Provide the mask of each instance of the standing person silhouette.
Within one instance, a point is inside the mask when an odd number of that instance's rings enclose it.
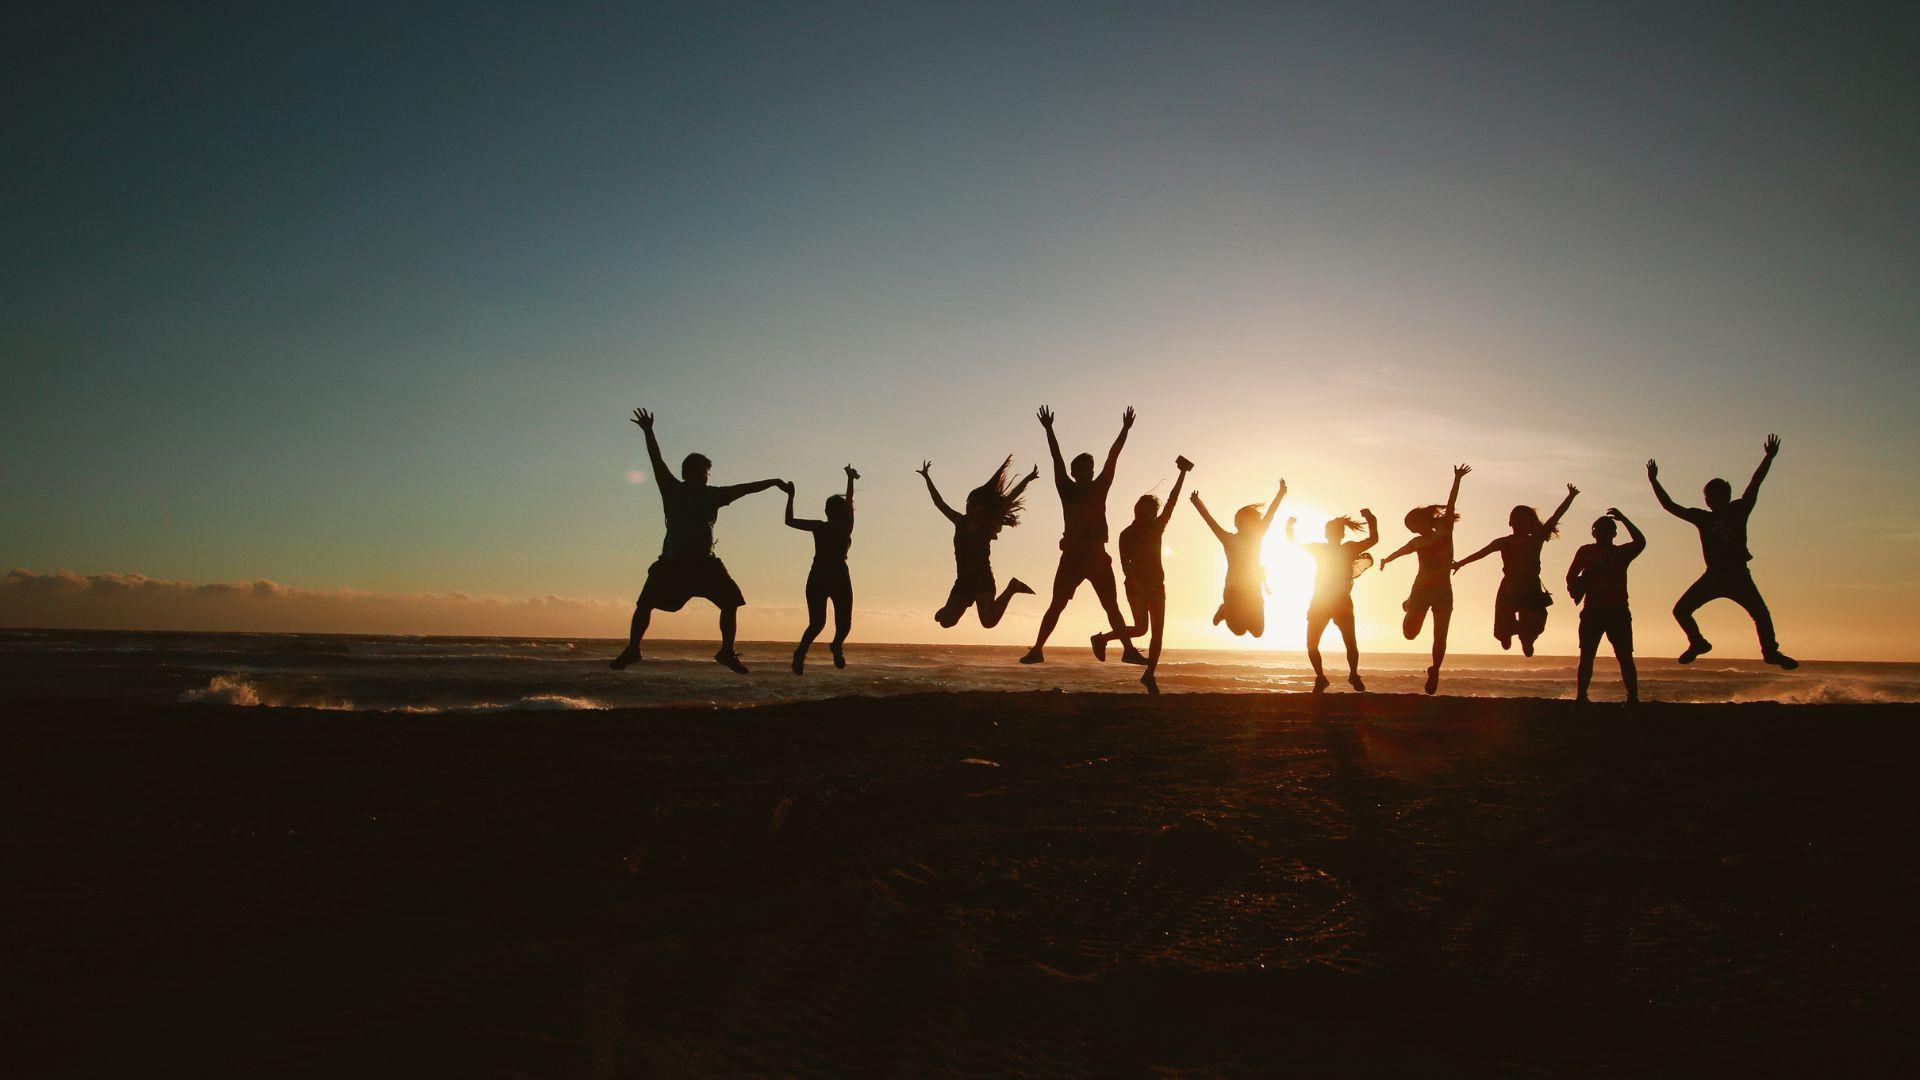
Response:
[[[1343,516],[1327,522],[1324,530],[1325,542],[1300,545],[1316,559],[1315,589],[1307,612],[1307,653],[1315,674],[1314,693],[1323,693],[1330,684],[1324,673],[1319,643],[1329,622],[1337,626],[1343,638],[1349,670],[1348,682],[1355,691],[1365,692],[1366,688],[1357,670],[1358,656],[1351,591],[1353,582],[1373,561],[1366,552],[1378,542],[1378,520],[1369,508],[1360,511],[1369,532],[1365,540],[1343,542],[1346,531],[1358,528],[1360,523]],[[1287,541],[1294,544],[1294,529],[1297,519],[1289,517],[1285,533]]]
[[[1509,516],[1510,535],[1496,538],[1478,551],[1451,564],[1454,572],[1498,550],[1502,557],[1503,575],[1496,594],[1494,634],[1504,649],[1510,649],[1513,637],[1520,638],[1524,656],[1533,657],[1535,641],[1544,630],[1551,598],[1541,584],[1541,551],[1545,542],[1557,536],[1557,525],[1580,490],[1568,483],[1566,496],[1548,520],[1541,523],[1536,509],[1525,505],[1515,506]]]
[[[1134,520],[1119,533],[1118,544],[1127,599],[1134,621],[1124,632],[1108,631],[1092,635],[1092,647],[1097,657],[1103,660],[1108,641],[1129,639],[1150,632],[1150,644],[1141,681],[1150,694],[1158,694],[1157,667],[1162,647],[1166,601],[1162,552],[1164,530],[1177,507],[1179,495],[1192,463],[1182,455],[1175,462],[1178,474],[1164,505],[1152,494],[1143,495],[1135,502]]]
[[[804,590],[810,619],[795,651],[791,667],[794,674],[804,674],[804,661],[811,645],[825,625],[828,600],[833,602],[836,629],[829,648],[835,668],[845,668],[843,646],[850,630],[852,610],[852,588],[847,561],[854,523],[854,483],[860,476],[850,464],[845,466],[846,494],[827,497],[824,507],[825,520],[797,519],[794,515],[795,486],[791,481],[781,485],[786,494],[785,522],[788,527],[812,533],[816,549]]]
[[[1122,641],[1124,660],[1129,663],[1147,663],[1123,632],[1126,623],[1119,610],[1112,561],[1106,549],[1108,537],[1106,501],[1118,459],[1135,418],[1132,406],[1125,410],[1121,429],[1110,449],[1103,469],[1096,477],[1093,457],[1085,452],[1075,456],[1070,473],[1062,455],[1054,429],[1054,413],[1043,405],[1035,414],[1045,430],[1052,459],[1056,486],[1062,503],[1064,523],[1060,557],[1047,610],[1043,616],[1034,645],[1019,661],[1024,664],[1044,663],[1043,648],[1066,605],[1083,581],[1091,584],[1108,617],[1111,629]],[[1104,662],[1104,650],[1096,648],[1096,657]]]
[[[654,610],[679,611],[692,597],[706,598],[718,607],[721,646],[713,659],[742,675],[748,670],[735,651],[737,609],[746,601],[721,560],[713,554],[713,528],[719,509],[744,496],[782,485],[778,478],[719,488],[708,484],[712,461],[700,453],[689,453],[683,461],[681,477],[675,477],[663,458],[654,430],[654,414],[636,407],[631,420],[643,431],[665,518],[666,530],[660,557],[650,567],[631,622],[629,644],[608,666],[619,671],[641,659],[640,646]]]
[[[1258,638],[1264,633],[1265,570],[1261,562],[1262,548],[1268,529],[1287,491],[1286,483],[1282,478],[1276,494],[1263,514],[1256,503],[1239,508],[1234,517],[1235,531],[1229,532],[1218,524],[1207,509],[1197,491],[1190,496],[1190,501],[1223,547],[1228,561],[1222,601],[1212,619],[1214,625],[1223,623],[1236,636],[1248,634]]]
[[[1580,655],[1577,676],[1577,703],[1586,705],[1595,656],[1602,637],[1607,639],[1614,650],[1629,704],[1638,704],[1637,671],[1633,657],[1632,625],[1628,601],[1627,579],[1628,565],[1646,549],[1646,539],[1640,530],[1617,508],[1611,508],[1591,526],[1595,542],[1581,547],[1574,556],[1567,575],[1568,594],[1578,603],[1584,602],[1579,619]],[[1631,541],[1624,545],[1614,545],[1619,525],[1625,525]]]
[[[1769,435],[1764,444],[1764,456],[1740,499],[1731,499],[1731,484],[1717,477],[1703,486],[1707,509],[1680,507],[1668,495],[1659,480],[1657,463],[1649,459],[1646,472],[1661,507],[1671,514],[1694,525],[1698,531],[1706,567],[1704,573],[1682,595],[1672,611],[1690,643],[1677,660],[1685,665],[1713,648],[1699,629],[1693,613],[1713,599],[1728,598],[1741,605],[1754,621],[1764,661],[1790,671],[1799,663],[1779,650],[1769,609],[1754,583],[1748,565],[1752,557],[1747,545],[1748,520],[1760,489],[1782,444],[1777,435]]]
[[[1382,570],[1397,558],[1411,553],[1417,555],[1417,572],[1408,598],[1404,603],[1403,635],[1410,641],[1417,637],[1429,611],[1433,618],[1432,664],[1427,670],[1424,691],[1428,696],[1437,693],[1440,669],[1445,657],[1453,603],[1450,572],[1454,554],[1453,533],[1459,516],[1455,509],[1462,478],[1472,470],[1467,464],[1454,466],[1452,486],[1445,504],[1421,506],[1409,511],[1404,519],[1405,526],[1416,535],[1381,561]]]
[[[945,605],[935,613],[935,621],[944,628],[953,628],[970,607],[976,608],[981,626],[988,629],[998,624],[1014,594],[1033,594],[1033,590],[1017,578],[1010,579],[1007,588],[996,596],[994,575],[990,561],[991,544],[1003,528],[1018,526],[1025,488],[1039,476],[1037,466],[1010,488],[1008,474],[1012,459],[1010,454],[986,481],[967,494],[964,513],[955,511],[945,502],[930,476],[932,463],[925,460],[919,472],[935,505],[954,526],[953,546],[957,574]]]

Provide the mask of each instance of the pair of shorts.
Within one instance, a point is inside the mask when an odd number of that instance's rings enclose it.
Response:
[[[1315,599],[1310,605],[1308,612],[1308,621],[1331,621],[1341,619],[1351,620],[1355,614],[1351,594],[1345,594],[1326,600]]]
[[[1104,581],[1110,590],[1113,583],[1112,559],[1106,550],[1100,547],[1070,549],[1063,547],[1056,573],[1053,591],[1055,596],[1070,595],[1084,582],[1093,582],[1097,587]]]
[[[1442,584],[1437,586],[1416,587],[1412,590],[1408,599],[1403,604],[1403,610],[1409,614],[1430,612],[1450,614],[1455,604],[1450,584]]]
[[[1129,577],[1125,583],[1125,592],[1130,608],[1144,612],[1149,611],[1156,605],[1164,609],[1166,595],[1164,579],[1151,579],[1145,580]]]
[[[744,606],[744,596],[720,559],[711,555],[663,556],[652,564],[638,600],[639,605],[657,610],[672,612],[680,610],[692,598],[703,598],[724,609]]]
[[[1581,650],[1586,653],[1596,650],[1603,636],[1609,641],[1616,655],[1630,655],[1633,650],[1632,623],[1629,607],[1623,606],[1587,606],[1580,612],[1578,633]]]

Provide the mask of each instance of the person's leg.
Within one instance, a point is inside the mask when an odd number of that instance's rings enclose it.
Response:
[[[1576,702],[1583,703],[1588,701],[1593,667],[1603,627],[1597,619],[1584,611],[1579,620],[1578,635],[1579,659],[1577,669],[1577,683]]]
[[[803,674],[805,658],[811,646],[825,625],[827,593],[819,568],[815,568],[809,575],[804,593],[808,611],[808,622],[792,657],[791,668],[794,674]]]
[[[853,609],[853,598],[850,577],[843,572],[828,593],[834,608],[835,630],[830,649],[836,668],[845,668],[843,647],[850,633]]]
[[[621,670],[641,659],[640,646],[650,624],[651,608],[643,600],[636,603],[630,626],[630,637],[627,646],[609,665],[613,670]]]
[[[1356,690],[1364,691],[1365,688],[1358,672],[1358,651],[1355,630],[1355,620],[1353,611],[1350,605],[1335,615],[1335,621],[1344,642],[1347,662],[1349,669],[1349,683]]]
[[[1622,612],[1616,625],[1610,628],[1607,636],[1616,656],[1628,704],[1638,704],[1637,669],[1633,654],[1634,650],[1630,615]]]
[[[1424,688],[1427,695],[1436,694],[1438,688],[1440,671],[1445,658],[1452,611],[1450,603],[1443,605],[1436,604],[1432,609],[1433,623],[1432,663],[1427,671]]]
[[[1158,694],[1157,677],[1157,666],[1161,655],[1164,632],[1165,604],[1164,592],[1150,598],[1148,602],[1147,619],[1150,629],[1150,642],[1146,668],[1141,679],[1151,693]]]
[[[1763,658],[1768,662],[1790,670],[1797,667],[1798,663],[1780,652],[1770,612],[1756,585],[1752,581],[1750,576],[1742,575],[1742,579],[1725,593],[1743,607],[1754,622]]]
[[[1021,663],[1039,663],[1044,661],[1043,648],[1057,624],[1060,615],[1083,579],[1081,574],[1064,555],[1056,571],[1050,602],[1041,620],[1035,642],[1028,654],[1021,658]]]
[[[723,665],[743,675],[748,670],[735,651],[738,606],[729,604],[720,607],[719,626],[721,637],[721,647],[714,658]]]
[[[1315,676],[1314,692],[1318,693],[1324,690],[1329,682],[1324,674],[1320,645],[1320,641],[1329,620],[1326,615],[1314,612],[1308,614],[1306,648],[1308,657]]]
[[[1121,641],[1125,662],[1144,664],[1146,659],[1140,655],[1130,638],[1138,631],[1133,631],[1120,611],[1115,578],[1110,563],[1103,560],[1091,568],[1088,579],[1108,618],[1111,632],[1109,637]]]
[[[1408,640],[1414,640],[1422,630],[1429,604],[1420,598],[1420,593],[1416,591],[1403,605],[1404,615],[1402,628],[1404,637]]]
[[[1689,641],[1688,647],[1677,660],[1681,664],[1690,663],[1698,656],[1710,651],[1712,647],[1702,634],[1693,615],[1700,607],[1722,595],[1710,572],[1695,581],[1676,602],[1672,610],[1673,615]]]

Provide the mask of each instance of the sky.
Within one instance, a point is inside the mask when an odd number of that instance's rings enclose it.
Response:
[[[857,640],[1028,643],[1043,604],[1024,597],[995,631],[932,624],[952,578],[950,532],[913,473],[923,458],[954,500],[1005,456],[1046,465],[1036,406],[1055,408],[1064,450],[1104,453],[1128,404],[1139,410],[1109,508],[1116,533],[1137,494],[1167,489],[1176,453],[1198,462],[1190,483],[1222,517],[1287,479],[1301,529],[1371,506],[1392,549],[1406,508],[1444,499],[1452,463],[1470,462],[1458,535],[1463,554],[1498,534],[1515,503],[1550,509],[1570,481],[1584,489],[1544,562],[1553,592],[1593,518],[1618,505],[1651,539],[1632,576],[1641,652],[1679,651],[1668,607],[1700,569],[1694,530],[1657,509],[1644,478],[1649,455],[1682,503],[1714,475],[1744,485],[1771,430],[1786,442],[1752,521],[1753,566],[1789,651],[1808,658],[1920,660],[1920,509],[1914,500],[1920,402],[1920,14],[1913,6],[1196,4],[332,5],[309,11],[188,5],[50,6],[11,18],[0,60],[0,557],[0,624],[619,636],[664,529],[632,407],[652,408],[668,458],[704,451],[719,483],[787,476],[812,515],[851,461],[863,472],[853,556]],[[1167,531],[1172,646],[1300,648],[1307,565],[1274,537],[1268,635],[1255,644],[1210,626],[1225,560],[1197,516],[1183,508]],[[811,540],[781,526],[781,495],[766,492],[722,513],[718,548],[746,592],[743,638],[797,634]],[[1024,522],[996,545],[995,570],[1045,589],[1058,551],[1059,505],[1043,478]],[[1425,649],[1397,633],[1412,566],[1398,564],[1355,583],[1363,649]],[[1488,652],[1497,559],[1460,571],[1453,649]],[[1758,655],[1743,613],[1724,601],[1701,616],[1725,656]],[[709,637],[714,613],[697,602],[654,632]],[[1077,648],[1099,616],[1084,592],[1055,639]],[[1572,652],[1574,610],[1562,595],[1541,648]]]

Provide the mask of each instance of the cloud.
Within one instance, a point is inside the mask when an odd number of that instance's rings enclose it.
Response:
[[[631,602],[546,596],[520,598],[459,592],[390,594],[348,588],[314,589],[266,580],[196,583],[115,572],[84,575],[65,570],[45,574],[15,568],[0,579],[0,625],[68,628],[417,633],[615,634]]]

